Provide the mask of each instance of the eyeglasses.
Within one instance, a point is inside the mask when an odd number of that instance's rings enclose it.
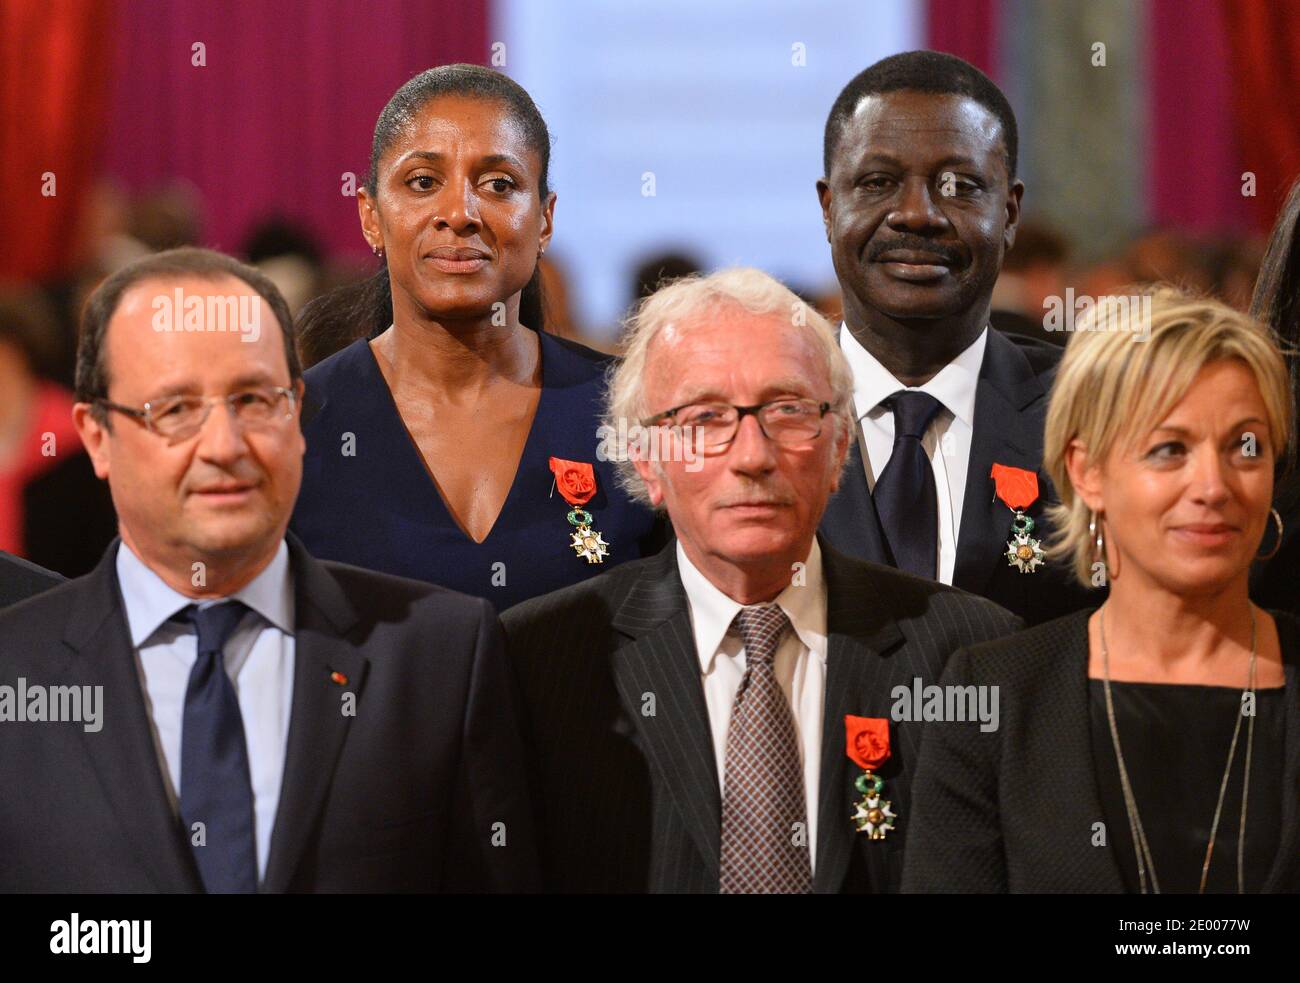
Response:
[[[753,414],[763,434],[776,443],[787,446],[803,443],[818,437],[822,429],[822,420],[833,404],[814,400],[786,397],[751,406],[739,406],[725,403],[703,402],[686,404],[663,412],[643,421],[644,426],[653,426],[671,418],[674,430],[689,431],[691,435],[698,434],[705,448],[719,448],[727,445],[735,438],[741,418]]]
[[[224,402],[241,426],[254,429],[292,418],[297,399],[296,393],[287,387],[265,387],[246,390],[223,396],[204,397],[188,395],[171,396],[147,402],[140,408],[129,407],[101,398],[94,399],[93,403],[141,420],[149,430],[170,441],[182,441],[198,433],[205,423],[215,403]]]

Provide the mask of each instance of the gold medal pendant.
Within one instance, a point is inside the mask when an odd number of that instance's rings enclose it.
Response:
[[[1010,565],[1016,567],[1022,573],[1031,573],[1045,561],[1045,555],[1039,540],[1030,535],[1034,527],[1034,521],[1022,511],[1017,510],[1012,523],[1012,538],[1008,541],[1005,555]]]
[[[601,533],[591,528],[593,519],[590,513],[576,507],[567,514],[568,522],[576,528],[571,535],[571,544],[579,558],[586,559],[589,564],[603,562],[603,558],[609,554],[609,544],[604,541]]]
[[[870,840],[882,840],[894,826],[895,814],[892,810],[890,801],[881,797],[883,780],[868,769],[855,780],[855,787],[863,796],[855,805],[855,812],[852,818],[858,831],[866,833]]]

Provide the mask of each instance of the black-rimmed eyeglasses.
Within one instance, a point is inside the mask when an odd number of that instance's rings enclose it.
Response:
[[[763,434],[776,443],[788,446],[810,441],[820,435],[824,416],[833,407],[830,402],[786,397],[755,405],[743,406],[718,402],[693,402],[664,411],[643,421],[643,426],[657,426],[670,419],[673,428],[696,434],[706,448],[717,448],[727,445],[735,438],[741,418],[753,414]]]

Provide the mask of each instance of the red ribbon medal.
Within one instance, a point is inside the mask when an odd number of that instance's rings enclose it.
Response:
[[[609,545],[598,531],[592,530],[593,516],[581,507],[591,500],[597,489],[594,468],[591,463],[571,461],[555,457],[549,457],[549,466],[555,476],[555,486],[563,497],[572,507],[567,516],[568,522],[575,528],[571,535],[571,545],[578,558],[586,559],[589,564],[603,562],[603,558],[609,554]]]
[[[1035,471],[994,463],[991,470],[991,476],[995,484],[995,495],[1013,511],[1012,532],[1005,554],[1009,565],[1014,566],[1022,573],[1031,573],[1045,561],[1045,554],[1038,539],[1031,536],[1035,522],[1025,512],[1039,496],[1038,477]]]
[[[864,771],[854,781],[855,789],[862,794],[862,799],[855,803],[855,811],[852,818],[858,831],[865,832],[871,840],[884,839],[887,832],[893,829],[896,815],[892,810],[890,801],[882,798],[883,779],[873,773],[890,758],[889,720],[885,718],[869,718],[845,715],[846,751],[849,758]]]

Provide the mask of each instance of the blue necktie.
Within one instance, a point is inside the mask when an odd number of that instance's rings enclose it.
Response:
[[[256,893],[258,883],[250,767],[238,699],[224,664],[224,644],[249,609],[239,601],[228,601],[202,608],[191,605],[180,613],[196,626],[198,656],[188,679],[182,728],[180,810],[204,886],[208,893]],[[195,823],[203,823],[203,845],[196,845]]]
[[[881,524],[896,565],[899,569],[931,579],[936,578],[938,508],[933,468],[922,445],[922,438],[930,422],[941,407],[939,401],[927,393],[917,390],[900,390],[883,402],[892,409],[894,420],[894,440],[890,459],[875,485],[873,497]]]

